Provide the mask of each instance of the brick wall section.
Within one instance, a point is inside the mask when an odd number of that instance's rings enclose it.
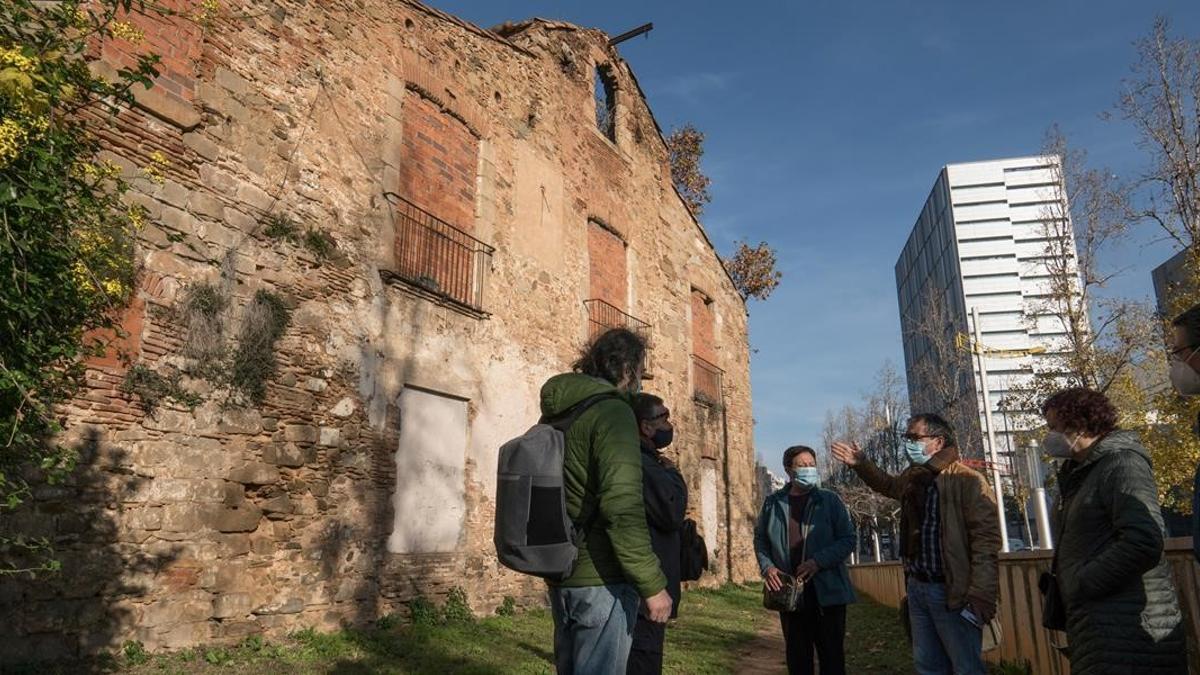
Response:
[[[444,111],[434,102],[415,92],[410,92],[404,101],[402,136],[403,147],[400,170],[400,182],[397,192],[435,216],[469,233],[474,229],[476,178],[478,163],[478,140],[462,122]]]
[[[105,329],[92,331],[83,338],[88,343],[93,341],[106,345],[105,355],[89,358],[87,363],[94,367],[119,367],[123,358],[137,359],[140,355],[142,333],[145,316],[145,303],[140,297],[134,297],[127,307],[120,311],[116,330]]]
[[[139,45],[119,40],[110,40],[105,43],[102,55],[103,60],[117,67],[132,67],[136,65],[137,55],[151,52],[160,55],[158,67],[159,75],[154,84],[164,92],[184,103],[191,103],[195,95],[196,71],[202,44],[202,27],[190,18],[200,7],[200,3],[193,0],[158,0],[165,9],[179,12],[180,16],[165,18],[133,12],[121,18],[144,32],[145,38]]]
[[[627,306],[627,268],[626,245],[618,236],[595,221],[588,220],[587,236],[590,275],[589,298],[603,300],[624,311]]]

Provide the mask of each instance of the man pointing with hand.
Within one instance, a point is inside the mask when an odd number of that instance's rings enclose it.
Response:
[[[960,462],[952,426],[937,414],[918,414],[911,418],[903,441],[911,466],[898,476],[890,475],[868,460],[856,444],[833,443],[832,455],[853,469],[872,490],[901,502],[900,553],[904,563],[915,667],[919,675],[985,675],[987,671],[982,656],[982,627],[994,617],[998,595],[997,563],[1001,542],[996,504],[985,477]]]

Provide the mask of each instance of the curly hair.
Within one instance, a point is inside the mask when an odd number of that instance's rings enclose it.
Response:
[[[634,377],[639,367],[644,363],[647,347],[644,339],[628,329],[616,328],[607,331],[596,338],[585,350],[573,365],[573,371],[604,379],[616,386]]]
[[[1085,434],[1089,436],[1102,437],[1117,429],[1117,410],[1106,396],[1098,391],[1081,387],[1075,387],[1060,391],[1047,398],[1040,409],[1044,417],[1052,410],[1064,431]]]

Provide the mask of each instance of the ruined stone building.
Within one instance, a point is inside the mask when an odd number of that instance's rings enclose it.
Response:
[[[633,73],[602,32],[540,19],[484,30],[410,0],[276,0],[259,11],[217,17],[211,26],[139,18],[148,47],[164,54],[161,77],[105,138],[113,157],[135,175],[159,153],[167,159],[161,183],[138,178],[136,198],[151,216],[138,252],[144,268],[139,294],[124,318],[125,334],[107,357],[91,362],[88,388],[70,409],[68,441],[81,447],[81,467],[66,485],[43,486],[9,525],[55,541],[64,572],[46,581],[0,580],[0,652],[5,660],[89,652],[135,639],[154,649],[375,621],[419,595],[436,600],[460,586],[476,613],[490,614],[507,595],[526,605],[544,602],[543,583],[498,567],[491,542],[496,449],[537,420],[539,386],[568,367],[590,336],[606,326],[629,326],[653,344],[645,390],[665,397],[677,429],[673,451],[691,489],[691,513],[711,548],[713,567],[701,584],[757,577],[752,550],[755,486],[746,308],[707,236],[673,189],[664,139]],[[284,300],[290,319],[272,349],[276,364],[259,403],[231,396],[211,367],[240,344],[264,304],[262,291]],[[188,393],[164,394],[153,412],[128,374],[134,367]],[[198,288],[215,298],[204,315],[188,309]],[[129,55],[109,47],[104,61],[117,66]]]

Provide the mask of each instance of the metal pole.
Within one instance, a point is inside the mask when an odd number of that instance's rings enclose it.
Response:
[[[983,400],[984,417],[989,455],[992,466],[992,473],[993,485],[996,497],[1000,530],[1002,541],[1002,552],[1009,552],[1009,544],[1003,494],[1001,487],[1001,481],[995,446],[996,443],[992,421],[989,386],[983,347],[981,337],[981,332],[978,308],[973,306],[972,315],[975,338],[975,352],[977,356]]]
[[[1029,456],[1031,481],[1035,486],[1033,497],[1038,533],[1038,540],[1039,548],[1048,550],[1054,547],[1049,518],[1048,507],[1044,482],[1041,477],[1040,461],[1036,443],[1030,443]]]
[[[874,562],[882,562],[880,540],[878,529],[878,520],[876,516],[872,516],[872,542],[874,558]]]

